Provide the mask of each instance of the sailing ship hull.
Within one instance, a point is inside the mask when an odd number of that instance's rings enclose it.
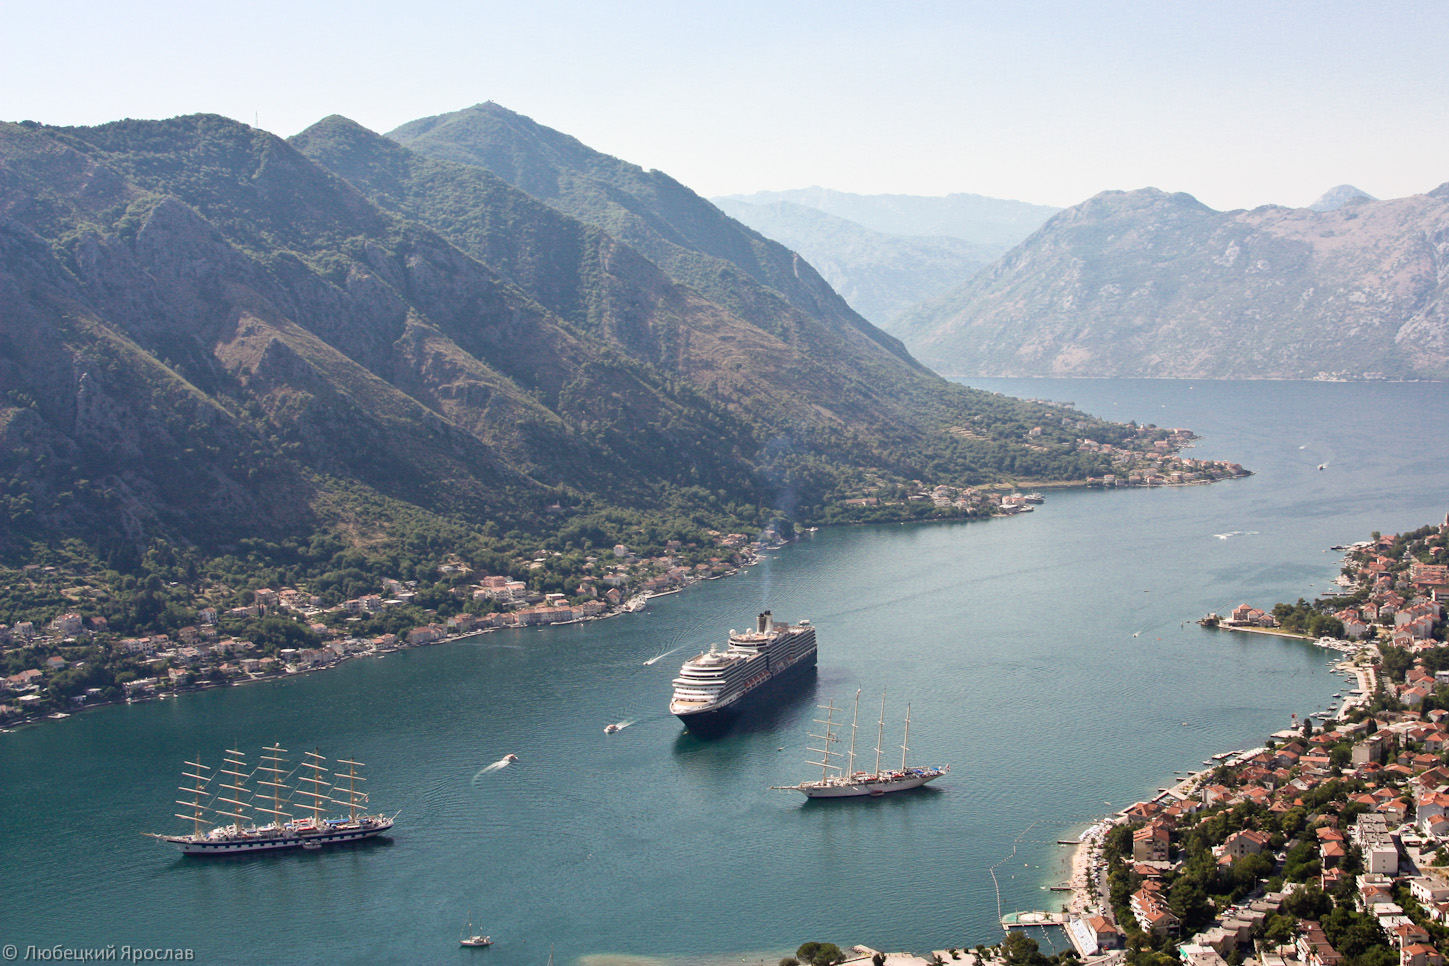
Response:
[[[692,734],[705,738],[719,737],[728,732],[742,716],[767,706],[771,700],[816,672],[817,654],[813,648],[790,666],[778,672],[749,690],[741,693],[726,705],[711,706],[702,710],[674,711],[676,716]]]
[[[808,797],[822,799],[829,798],[878,797],[886,794],[918,788],[941,776],[945,771],[933,769],[924,769],[898,777],[884,777],[878,780],[870,779],[854,781],[838,779],[825,782],[803,783],[796,788]]]
[[[204,836],[165,836],[162,840],[179,845],[183,854],[198,856],[232,855],[300,848],[322,848],[374,837],[388,831],[393,825],[392,820],[384,820],[357,826],[346,826],[319,832],[298,833],[289,831],[273,834],[258,834],[253,836],[208,838]]]

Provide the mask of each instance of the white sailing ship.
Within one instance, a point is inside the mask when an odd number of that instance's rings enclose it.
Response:
[[[875,768],[870,772],[856,770],[856,744],[860,693],[858,689],[855,698],[849,750],[844,756],[830,747],[840,740],[835,730],[834,713],[842,709],[835,709],[832,701],[818,707],[828,713],[825,719],[813,719],[823,727],[820,734],[811,733],[810,737],[820,740],[820,747],[807,749],[821,754],[820,760],[808,763],[822,767],[821,779],[788,786],[774,786],[779,790],[798,791],[811,798],[877,797],[886,794],[920,787],[949,772],[949,766],[908,766],[910,714],[909,703],[906,712],[900,769],[883,771],[881,765],[885,708],[885,695],[883,691],[877,738]],[[846,758],[846,765],[842,769],[833,759]]]
[[[356,772],[364,764],[347,758],[334,762],[347,770],[328,773],[327,762],[318,752],[307,752],[294,769],[287,769],[286,750],[275,744],[263,749],[260,766],[248,771],[244,753],[228,748],[222,767],[214,771],[199,760],[186,762],[183,774],[191,783],[178,787],[186,798],[177,801],[186,811],[175,816],[193,824],[191,833],[179,835],[143,833],[160,841],[178,845],[184,855],[226,855],[297,848],[312,849],[376,836],[391,829],[396,817],[366,812],[368,797],[357,785],[366,780]],[[345,806],[345,814],[329,817],[326,813],[331,805]]]

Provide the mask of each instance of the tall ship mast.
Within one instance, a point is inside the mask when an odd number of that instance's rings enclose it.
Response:
[[[300,848],[309,850],[374,837],[392,829],[396,817],[367,812],[368,795],[359,790],[361,762],[341,758],[336,763],[347,770],[331,772],[338,782],[329,782],[327,761],[318,751],[306,752],[294,772],[287,769],[286,750],[275,744],[264,748],[257,767],[249,772],[243,752],[227,748],[222,766],[214,776],[200,758],[185,763],[184,777],[188,782],[178,788],[186,798],[176,800],[185,809],[176,816],[192,824],[190,833],[176,835],[144,833],[157,840],[178,845],[184,855],[216,856]],[[328,818],[332,805],[345,806],[345,814]],[[213,794],[210,787],[217,777],[219,789]],[[253,813],[266,817],[260,820],[252,818]]]
[[[251,776],[246,770],[245,754],[241,751],[228,749],[220,774],[227,776],[227,780],[221,786],[223,793],[219,793],[213,801],[213,810],[216,814],[233,819],[234,825],[239,828],[244,826],[250,821],[247,811],[250,801],[251,792],[246,785]],[[216,802],[229,806],[231,810],[217,806]]]
[[[831,764],[830,743],[837,740],[832,731],[833,702],[818,707],[827,711],[824,732],[828,737],[822,740],[822,748],[826,749],[821,760],[806,763],[823,767],[820,780],[802,782],[796,785],[773,787],[779,790],[798,791],[811,798],[877,797],[886,794],[920,787],[949,772],[949,766],[912,766],[908,764],[909,747],[910,707],[908,703],[901,747],[902,755],[900,769],[881,770],[885,713],[885,695],[883,691],[876,746],[876,763],[874,772],[855,771],[855,747],[860,693],[858,689],[855,698],[855,707],[851,727],[851,741],[847,767],[843,769]],[[811,746],[810,751],[821,751]],[[811,738],[821,737],[812,733]]]
[[[759,613],[754,629],[741,633],[731,630],[724,651],[715,646],[684,663],[674,682],[670,709],[691,732],[709,738],[723,733],[737,718],[767,703],[769,696],[814,672],[817,661],[816,632],[808,619],[795,624],[777,623],[769,610]]]
[[[814,719],[816,723],[823,725],[821,734],[810,733],[810,737],[820,741],[821,748],[808,748],[807,750],[818,752],[821,756],[821,760],[817,762],[812,761],[807,764],[820,765],[822,769],[822,780],[827,779],[833,770],[839,771],[832,763],[832,756],[831,745],[839,740],[834,730],[833,714],[836,710],[831,701],[825,705],[816,706],[821,710],[825,710],[827,714],[825,719]]]

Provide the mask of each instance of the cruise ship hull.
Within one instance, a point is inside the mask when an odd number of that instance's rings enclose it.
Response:
[[[691,733],[704,738],[719,737],[728,731],[741,716],[759,709],[790,686],[813,674],[816,670],[817,654],[813,648],[808,655],[721,707],[712,707],[696,711],[674,711],[676,715]]]

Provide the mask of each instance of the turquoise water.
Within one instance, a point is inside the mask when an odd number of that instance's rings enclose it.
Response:
[[[645,614],[578,626],[504,633],[352,663],[315,676],[85,714],[0,737],[0,944],[189,946],[200,963],[542,963],[618,954],[618,961],[769,961],[808,938],[920,950],[997,940],[994,865],[1004,910],[1047,907],[1064,852],[1053,840],[1153,790],[1213,753],[1253,743],[1341,689],[1320,650],[1299,643],[1203,631],[1191,621],[1246,600],[1263,606],[1327,589],[1340,561],[1327,546],[1441,519],[1449,505],[1449,442],[1422,429],[1449,424],[1443,386],[990,380],[982,387],[1065,401],[1112,418],[1191,426],[1204,436],[1194,455],[1240,459],[1259,475],[1212,486],[1117,492],[1057,491],[1032,515],[983,523],[836,529],[818,533],[743,574],[653,602]],[[170,829],[180,761],[196,753],[214,764],[225,746],[256,749],[276,739],[297,754],[312,747],[367,762],[374,803],[402,811],[392,841],[346,850],[209,862],[186,859],[136,833]],[[712,744],[692,739],[663,711],[678,661],[764,609],[818,625],[821,650],[817,683],[750,729]],[[899,715],[911,701],[913,760],[952,765],[951,775],[921,792],[871,801],[810,803],[768,787],[805,778],[806,734],[816,699],[878,701],[889,690],[887,745],[899,743]],[[454,946],[469,912],[498,943],[482,953]],[[676,646],[684,649],[647,668],[642,662]],[[518,763],[483,771],[510,752]],[[610,737],[604,724],[633,722]]]

